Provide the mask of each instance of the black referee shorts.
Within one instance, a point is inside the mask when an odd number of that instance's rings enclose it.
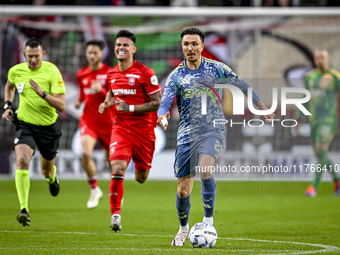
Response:
[[[59,141],[61,134],[59,127],[55,124],[48,126],[38,126],[27,123],[19,120],[16,124],[16,131],[14,139],[14,146],[21,144],[25,144],[29,146],[34,150],[36,146],[37,146],[43,158],[47,160],[53,160],[56,156],[59,145]]]

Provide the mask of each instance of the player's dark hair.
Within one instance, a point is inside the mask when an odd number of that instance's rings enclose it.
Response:
[[[31,38],[26,42],[25,47],[25,48],[29,46],[31,48],[38,48],[40,45],[42,49],[42,45],[41,41],[34,37],[33,37]]]
[[[89,40],[91,41],[87,41],[86,44],[86,48],[90,45],[94,45],[99,47],[101,51],[102,50],[105,48],[105,44],[103,40]]]
[[[127,30],[120,30],[116,35],[116,39],[120,37],[125,37],[131,39],[134,43],[136,42],[136,38],[134,34]]]
[[[188,28],[184,30],[181,34],[181,36],[182,40],[184,36],[187,35],[198,35],[200,38],[203,44],[204,42],[204,33],[200,30],[196,28],[190,27],[192,28]]]

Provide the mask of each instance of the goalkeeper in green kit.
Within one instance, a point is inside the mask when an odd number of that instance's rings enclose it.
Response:
[[[323,172],[329,171],[333,175],[334,189],[334,195],[339,196],[340,192],[339,178],[332,162],[329,158],[328,153],[329,146],[338,127],[338,118],[337,114],[338,108],[337,97],[340,92],[340,73],[337,71],[329,67],[329,59],[328,52],[324,50],[319,50],[314,52],[314,61],[316,68],[307,74],[305,78],[305,86],[311,93],[311,98],[308,103],[308,107],[311,114],[309,118],[311,129],[310,139],[317,159],[317,164],[314,169],[315,173],[315,177],[312,183],[305,192],[305,196],[312,197],[316,196]],[[302,112],[298,110],[298,119],[302,116]]]
[[[17,217],[17,221],[24,226],[30,225],[30,219],[28,205],[29,190],[30,188],[29,169],[30,161],[37,146],[40,152],[41,170],[48,183],[50,192],[52,196],[57,196],[60,188],[56,175],[57,169],[54,164],[59,144],[59,139],[61,135],[61,131],[55,123],[58,116],[56,110],[63,112],[66,106],[65,99],[65,85],[60,72],[54,64],[42,60],[45,54],[41,44],[37,39],[31,38],[26,42],[24,56],[28,62],[15,65],[8,71],[8,79],[5,88],[5,103],[2,118],[8,121],[12,118],[16,128],[14,140],[14,148],[16,156],[17,169],[15,175],[15,184],[20,205],[20,211]],[[13,116],[12,103],[15,93],[16,88],[19,95],[19,102],[18,113]]]

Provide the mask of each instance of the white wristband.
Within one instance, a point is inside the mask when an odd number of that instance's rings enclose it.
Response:
[[[166,117],[164,116],[161,121],[161,122],[163,126],[168,125],[168,122]]]
[[[129,105],[129,112],[134,112],[135,110],[135,105]]]

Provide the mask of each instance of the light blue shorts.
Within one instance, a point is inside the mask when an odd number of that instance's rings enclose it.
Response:
[[[209,155],[213,157],[216,161],[221,154],[224,149],[224,141],[223,137],[217,134],[212,134],[204,136],[198,138],[193,142],[179,145],[176,147],[174,167],[174,173],[175,177],[184,177],[190,175],[195,177],[195,171],[196,167],[199,163],[199,160],[202,155]]]

